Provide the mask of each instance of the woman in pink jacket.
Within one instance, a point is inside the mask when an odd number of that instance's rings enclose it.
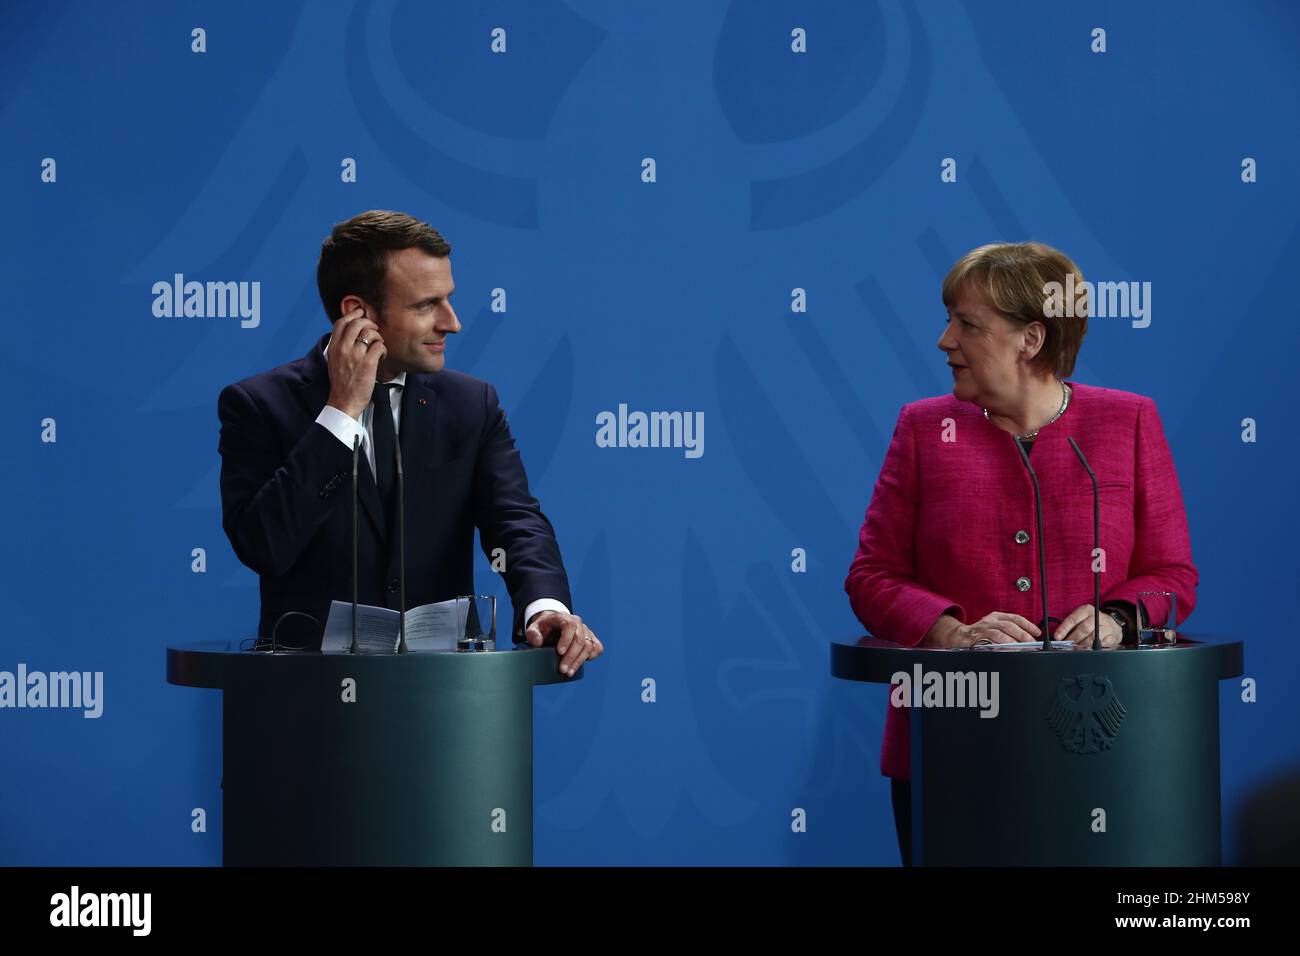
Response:
[[[945,353],[953,380],[953,394],[916,401],[902,407],[865,518],[845,585],[854,612],[872,636],[910,647],[960,648],[979,642],[1040,641],[1042,612],[1033,487],[1015,443],[1024,446],[1039,481],[1043,504],[1050,637],[1091,647],[1093,636],[1094,561],[1100,569],[1100,641],[1107,648],[1136,641],[1138,592],[1173,592],[1179,624],[1194,608],[1198,574],[1192,560],[1187,521],[1174,466],[1154,401],[1141,395],[1070,381],[1087,325],[1087,294],[1067,303],[1064,292],[1082,288],[1083,277],[1070,258],[1046,245],[1031,243],[983,245],[960,259],[943,282],[942,297],[949,317],[937,347]],[[888,706],[881,761],[882,773],[890,778],[902,862],[910,864],[909,730],[906,713]],[[1099,552],[1094,560],[1092,483],[1069,443],[1072,436],[1097,475],[1100,504]],[[1169,609],[1147,604],[1142,619],[1164,621]]]

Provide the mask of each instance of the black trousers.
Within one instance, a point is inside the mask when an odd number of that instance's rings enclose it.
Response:
[[[901,862],[904,867],[912,867],[911,781],[891,778],[891,798]]]

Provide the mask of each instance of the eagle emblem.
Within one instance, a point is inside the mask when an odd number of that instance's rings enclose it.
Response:
[[[1046,719],[1066,750],[1074,753],[1089,754],[1109,749],[1117,736],[1126,713],[1109,679],[1103,675],[1082,674],[1075,677],[1066,677],[1059,682]]]

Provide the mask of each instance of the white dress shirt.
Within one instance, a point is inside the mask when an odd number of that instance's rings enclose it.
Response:
[[[328,404],[321,410],[316,421],[332,433],[351,451],[355,437],[359,435],[362,440],[362,451],[370,465],[372,477],[376,473],[373,444],[373,424],[374,402],[370,401],[359,418],[352,418],[343,411]],[[401,401],[407,373],[401,372],[386,383],[395,386],[389,390],[395,434],[400,436]],[[526,607],[524,616],[525,626],[530,623],[534,615],[544,610],[554,610],[566,614],[571,613],[564,603],[552,598],[540,598],[532,602]],[[322,352],[328,364],[328,340]]]
[[[355,438],[359,434],[362,440],[362,452],[370,466],[372,476],[377,475],[373,444],[373,419],[374,405],[372,400],[363,411],[359,419],[354,419],[341,410],[328,404],[324,407],[316,420],[342,441],[351,450]],[[388,381],[394,386],[390,391],[390,397],[395,435],[400,435],[401,399],[405,385],[406,373],[402,372]],[[329,341],[322,351],[328,364]]]

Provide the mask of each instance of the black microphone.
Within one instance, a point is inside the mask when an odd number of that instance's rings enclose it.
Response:
[[[1028,472],[1033,485],[1035,500],[1040,578],[1043,611],[1041,623],[1042,633],[1042,649],[1046,651],[1051,649],[1051,640],[1048,629],[1048,603],[1045,558],[1043,524],[1043,514],[1041,496],[1038,480],[1027,455],[1020,441],[1013,436],[1013,441]]]
[[[398,492],[398,511],[397,515],[399,551],[399,640],[398,653],[407,653],[407,647],[405,629],[405,612],[406,608],[405,591],[405,557],[404,534],[404,479],[399,440],[394,445]]]
[[[352,454],[352,498],[351,503],[352,525],[352,603],[351,644],[349,653],[354,654],[359,653],[357,634],[358,584],[358,467],[360,436],[355,435]]]
[[[1094,547],[1092,553],[1092,559],[1094,567],[1094,635],[1091,650],[1101,650],[1099,616],[1099,589],[1100,571],[1096,566],[1096,559],[1099,546],[1099,498],[1097,478],[1080,448],[1072,437],[1066,437],[1090,477],[1093,489],[1094,533]]]

